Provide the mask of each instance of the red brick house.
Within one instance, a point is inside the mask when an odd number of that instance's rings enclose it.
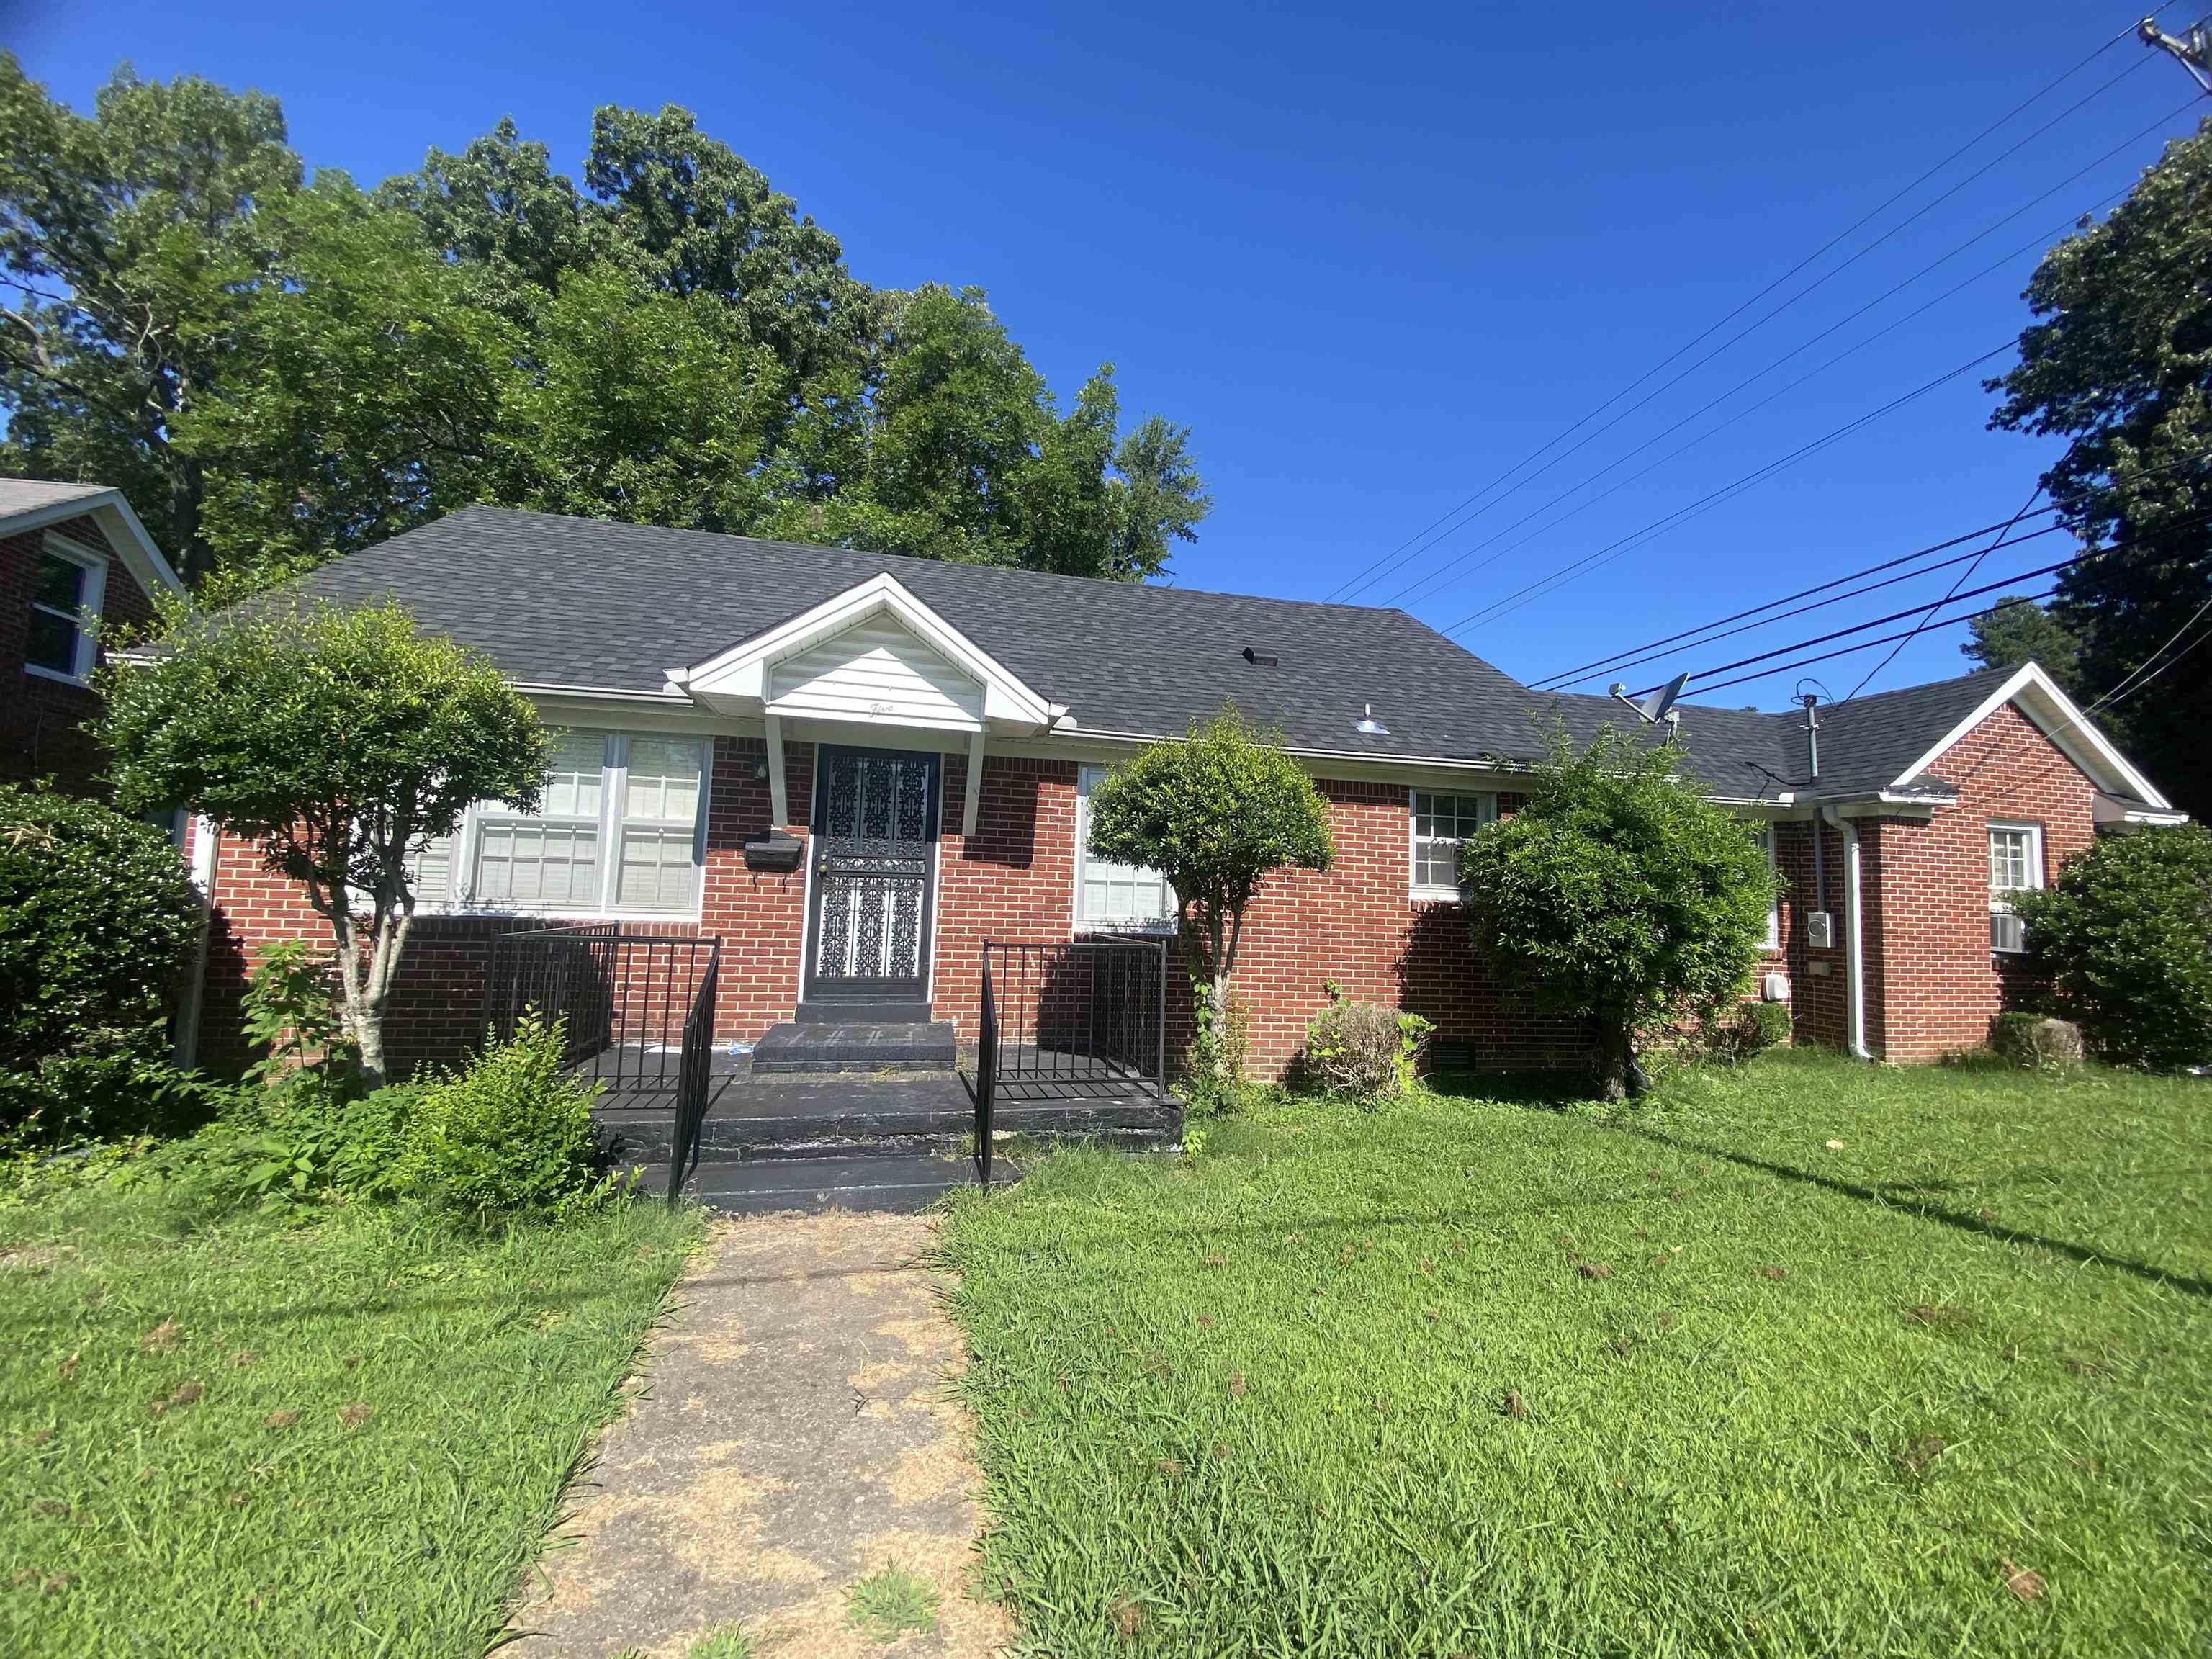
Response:
[[[0,681],[7,690],[0,703],[0,777],[13,782],[50,776],[59,787],[80,793],[96,789],[102,763],[97,746],[82,727],[99,706],[89,684],[100,655],[91,623],[102,623],[128,629],[151,622],[153,595],[180,588],[178,579],[118,489],[0,477]]]
[[[1158,931],[1174,900],[1157,874],[1091,860],[1083,836],[1088,787],[1115,760],[1233,704],[1280,733],[1331,803],[1336,866],[1271,880],[1250,915],[1238,975],[1255,1072],[1277,1073],[1294,1057],[1327,981],[1427,1015],[1451,1059],[1480,1067],[1571,1065],[1587,1054],[1584,1033],[1535,1018],[1500,994],[1469,951],[1453,884],[1459,840],[1515,802],[1553,717],[1580,735],[1633,716],[1609,699],[1536,694],[1402,612],[1136,586],[477,507],[337,562],[307,580],[306,591],[343,603],[396,598],[424,624],[486,651],[559,730],[551,784],[536,816],[485,807],[421,860],[419,919],[387,1033],[396,1062],[453,1054],[479,1030],[488,939],[545,921],[620,921],[623,928],[722,939],[716,1035],[752,1040],[799,1018],[950,1021],[965,1041],[975,1030],[983,943]],[[1759,992],[1790,1004],[1797,1036],[1892,1060],[1920,1060],[1984,1040],[2018,944],[2005,893],[2043,883],[2098,830],[2179,816],[2042,672],[2031,665],[1878,695],[1824,711],[1815,771],[1802,715],[1681,705],[1679,722],[1701,784],[1759,829],[1784,879]],[[300,895],[240,844],[200,849],[221,924],[209,977],[208,1057],[215,1059],[244,967],[271,939],[325,932]]]

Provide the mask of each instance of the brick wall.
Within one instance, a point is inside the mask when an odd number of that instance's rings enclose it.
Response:
[[[1281,873],[1267,881],[1249,914],[1235,983],[1249,1012],[1250,1068],[1256,1076],[1279,1075],[1292,1063],[1334,978],[1349,996],[1411,1009],[1435,1022],[1438,1043],[1462,1048],[1479,1068],[1569,1067],[1589,1062],[1588,1036],[1573,1024],[1539,1018],[1502,991],[1468,945],[1461,908],[1409,897],[1407,793],[1402,784],[1323,780],[1338,857],[1330,872]],[[2044,823],[2048,871],[2091,838],[2089,783],[2031,725],[2008,708],[1946,757],[1938,768],[1964,797],[1929,823],[1872,818],[1863,823],[1869,1042],[1893,1060],[1923,1060],[1981,1041],[2003,997],[2003,977],[1987,951],[1985,825],[1991,817]],[[960,834],[967,759],[945,755],[933,945],[933,1006],[970,1040],[976,1025],[981,948],[985,939],[1048,942],[1073,937],[1077,766],[1073,761],[988,757],[975,836]],[[717,1036],[750,1039],[793,1014],[799,998],[806,878],[746,871],[743,844],[769,829],[772,814],[761,740],[716,739],[700,925],[663,924],[660,932],[716,933],[725,940]],[[1761,966],[1789,975],[1796,1040],[1840,1048],[1846,1039],[1844,839],[1824,824],[1778,824],[1779,943]],[[486,939],[532,918],[420,918],[394,993],[389,1042],[396,1068],[457,1056],[478,1035]],[[275,938],[326,939],[326,926],[291,884],[262,870],[252,849],[227,840],[220,848],[203,1054],[235,1058],[237,992],[258,951]],[[1802,920],[1815,906],[1812,848],[1820,834],[1838,945],[1812,948]],[[788,801],[803,840],[812,802],[813,745],[787,744]],[[1170,972],[1171,1046],[1188,1040],[1187,980],[1179,962]]]
[[[1959,791],[1960,800],[1924,823],[1890,817],[1866,823],[1868,1007],[1870,1043],[1883,1058],[1898,1062],[1923,1061],[1985,1042],[1992,1018],[2005,1006],[2014,967],[1989,951],[1987,829],[1992,820],[2041,824],[2046,885],[2066,858],[2094,839],[2094,791],[2090,781],[2030,720],[2006,705],[1942,757],[1931,770]]]
[[[25,667],[35,568],[45,545],[46,529],[0,538],[0,683],[7,690],[0,699],[0,779],[15,781],[50,775],[59,787],[75,793],[100,793],[105,757],[84,726],[99,713],[99,700],[90,690],[28,673]],[[102,605],[104,620],[113,628],[141,629],[153,619],[150,602],[119,556],[115,556],[96,521],[88,515],[51,526],[77,543],[111,553]]]

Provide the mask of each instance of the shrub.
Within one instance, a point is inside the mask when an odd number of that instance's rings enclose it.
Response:
[[[2026,921],[2029,969],[2047,978],[2054,1012],[2080,1022],[2102,1056],[2118,1062],[2167,1070],[2212,1060],[2212,830],[2187,824],[2101,839],[2067,860],[2054,888],[2017,895],[2017,909]]]
[[[2081,1029],[2071,1022],[2030,1012],[2012,1012],[2001,1014],[1993,1021],[1990,1045],[1994,1053],[2012,1065],[2037,1071],[2053,1072],[2078,1069],[2083,1062],[2084,1045]]]
[[[1424,1018],[1372,1003],[1346,1000],[1334,981],[1329,985],[1330,1006],[1309,1023],[1303,1061],[1306,1075],[1328,1090],[1371,1100],[1395,1097],[1411,1087],[1418,1073],[1419,1059],[1434,1026]]]
[[[1791,1015],[1786,1003],[1760,1001],[1742,1003],[1723,1016],[1715,1014],[1702,1022],[1703,1045],[1709,1057],[1728,1064],[1741,1063],[1788,1040],[1791,1034]]]
[[[161,830],[92,801],[0,785],[0,1135],[41,1143],[177,1127],[204,1109],[205,1091],[171,1065],[167,997],[191,958],[203,922],[201,906],[173,848]]]
[[[1686,757],[1677,741],[1650,746],[1639,736],[1609,728],[1579,751],[1561,729],[1521,811],[1481,829],[1465,845],[1461,868],[1473,943],[1509,984],[1547,1012],[1588,1022],[1597,1039],[1600,1093],[1614,1100],[1643,1085],[1632,1052],[1636,1034],[1735,1000],[1754,969],[1775,885],[1765,856],[1743,822],[1711,803],[1686,775]]]
[[[567,1212],[588,1206],[611,1191],[599,1133],[590,1114],[599,1085],[580,1084],[562,1070],[565,1022],[547,1023],[533,1011],[519,1020],[512,1039],[502,1042],[488,1031],[485,1048],[461,1073],[442,1072],[421,1091],[408,1115],[396,1182],[407,1191],[478,1215],[512,1211]]]

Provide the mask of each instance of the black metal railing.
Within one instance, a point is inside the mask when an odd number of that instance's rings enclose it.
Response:
[[[625,934],[617,923],[589,923],[502,933],[491,939],[487,965],[484,1019],[490,1034],[505,1040],[527,1010],[565,1023],[563,1065],[602,1084],[610,1106],[673,1108],[668,1193],[672,1201],[697,1162],[699,1133],[713,1093],[712,1045],[721,943],[718,937]]]
[[[984,950],[975,1082],[978,1177],[988,1186],[991,1133],[998,1102],[1034,1103],[1124,1099],[1136,1093],[1160,1099],[1165,1093],[1168,945],[1160,939],[1094,939],[1049,944],[985,943]]]

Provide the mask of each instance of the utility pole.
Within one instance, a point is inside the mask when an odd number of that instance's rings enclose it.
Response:
[[[2145,17],[2138,26],[2138,36],[2148,47],[2166,52],[2177,59],[2207,95],[2212,95],[2212,19],[2201,20],[2179,38],[2165,33],[2152,17]]]

